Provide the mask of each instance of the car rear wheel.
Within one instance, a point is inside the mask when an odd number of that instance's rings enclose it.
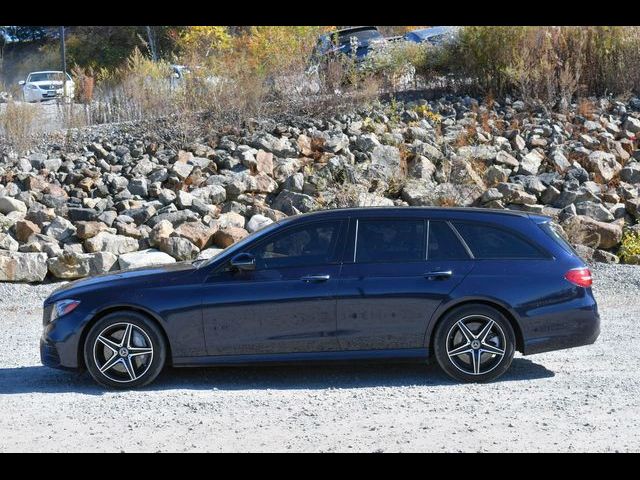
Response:
[[[99,383],[107,387],[124,389],[138,387],[148,384],[158,376],[164,366],[166,357],[166,348],[163,336],[158,327],[151,321],[139,313],[122,311],[110,314],[101,319],[91,327],[84,346],[84,357],[87,368],[94,379]]]
[[[515,349],[515,334],[509,321],[497,310],[488,306],[479,304],[466,306],[450,311],[438,325],[435,332],[434,345],[435,355],[439,365],[451,377],[462,382],[486,382],[494,380],[503,374],[511,364]]]

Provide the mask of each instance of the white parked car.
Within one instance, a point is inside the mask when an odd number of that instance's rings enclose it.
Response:
[[[64,83],[62,82],[65,75],[62,71],[41,71],[30,73],[27,77],[26,81],[20,81],[18,85],[22,85],[24,102],[37,102],[45,100],[63,97],[64,93],[64,87],[66,86],[66,94],[68,98],[74,98],[75,85],[70,75],[66,73],[66,79]]]

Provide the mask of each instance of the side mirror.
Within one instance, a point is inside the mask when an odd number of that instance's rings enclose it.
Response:
[[[231,259],[231,266],[236,268],[242,271],[248,271],[255,270],[256,264],[254,255],[247,253],[239,253]]]
[[[26,81],[25,83],[25,80],[22,80],[18,82],[18,85],[22,86],[25,85]]]

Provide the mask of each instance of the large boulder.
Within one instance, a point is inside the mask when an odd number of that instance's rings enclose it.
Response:
[[[16,222],[15,227],[16,236],[17,240],[23,243],[27,241],[31,235],[41,233],[40,227],[36,224],[28,220],[20,220]]]
[[[43,281],[47,274],[47,253],[30,253],[4,252],[0,251],[0,281],[19,282],[39,282]]]
[[[174,232],[179,236],[185,238],[195,245],[201,250],[208,247],[211,242],[211,238],[215,231],[215,228],[206,226],[197,220],[196,222],[186,222],[180,225]]]
[[[7,214],[11,212],[16,211],[23,213],[27,213],[27,207],[25,203],[12,197],[8,197],[4,196],[5,197],[0,197],[0,213]]]
[[[317,201],[312,197],[305,194],[293,192],[286,190],[282,190],[274,200],[271,206],[275,209],[283,212],[288,215],[293,215],[308,212],[318,207]]]
[[[141,250],[141,251],[124,254],[119,257],[118,262],[120,268],[125,269],[145,267],[157,265],[161,265],[171,263],[175,263],[176,259],[164,252],[154,249]]]
[[[237,227],[229,227],[217,231],[213,237],[213,241],[215,245],[221,248],[225,248],[233,244],[242,239],[248,235],[248,233],[245,229]]]
[[[179,261],[186,261],[195,259],[200,250],[197,247],[187,239],[175,236],[162,239],[159,246],[161,250]]]
[[[371,154],[371,166],[385,175],[389,177],[400,173],[401,159],[400,151],[396,146],[381,145],[374,148]]]
[[[584,245],[593,248],[607,249],[612,248],[619,244],[622,238],[623,231],[622,226],[617,223],[610,223],[600,222],[584,215],[573,215],[564,220],[562,225],[569,239],[572,243]]]
[[[19,245],[18,241],[17,241],[7,233],[0,233],[0,249],[4,250],[13,251],[18,251]]]
[[[599,183],[606,183],[613,179],[616,174],[620,171],[622,167],[616,160],[613,154],[601,151],[595,151],[590,153],[587,159],[587,170],[593,173],[595,181]]]
[[[84,244],[87,251],[90,252],[98,252],[102,251],[111,253],[115,255],[119,255],[130,252],[137,251],[139,247],[139,243],[137,239],[102,231],[95,236],[86,240]]]
[[[265,216],[258,214],[252,216],[246,224],[246,228],[249,233],[252,233],[274,222],[272,220]]]
[[[519,168],[518,173],[526,175],[537,175],[537,174],[544,159],[544,155],[537,150],[533,150],[522,158]]]
[[[47,265],[50,273],[57,278],[66,279],[71,279],[82,278],[88,276],[101,274],[109,272],[117,261],[117,257],[113,254],[108,252],[82,253],[65,252],[60,255],[47,260]]]

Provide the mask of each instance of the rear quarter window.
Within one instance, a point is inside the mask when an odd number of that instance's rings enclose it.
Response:
[[[539,227],[557,243],[562,248],[569,253],[580,256],[577,252],[569,242],[564,231],[561,226],[554,222],[550,221],[540,224],[539,223]]]
[[[460,234],[476,259],[535,259],[546,258],[549,256],[539,248],[528,241],[518,234],[507,229],[487,224],[470,222],[452,222],[456,229]]]

